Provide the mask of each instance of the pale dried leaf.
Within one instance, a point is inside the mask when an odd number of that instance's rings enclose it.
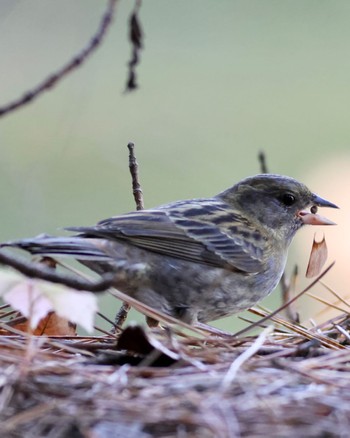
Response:
[[[320,274],[323,267],[327,259],[328,251],[326,243],[325,237],[323,234],[323,238],[320,242],[316,242],[316,237],[315,235],[311,251],[308,265],[306,273],[306,278],[311,278],[316,276]]]
[[[42,282],[46,284],[45,291],[45,295],[49,298],[53,305],[53,310],[60,316],[80,325],[89,332],[93,332],[94,318],[98,308],[96,295],[90,292],[78,291],[46,282]]]
[[[78,291],[59,285],[47,282],[42,280],[30,279],[13,272],[4,270],[0,272],[0,294],[6,303],[10,304],[14,309],[20,311],[22,315],[29,319],[31,328],[35,329],[43,318],[50,312],[55,311],[57,315],[80,325],[90,333],[93,329],[94,318],[97,311],[97,300],[95,295],[89,292]]]

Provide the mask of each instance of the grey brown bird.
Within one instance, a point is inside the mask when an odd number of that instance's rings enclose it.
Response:
[[[205,323],[247,309],[268,295],[277,286],[285,267],[289,245],[297,230],[306,224],[315,225],[330,225],[334,222],[317,214],[317,206],[337,208],[334,204],[314,194],[304,185],[290,177],[270,174],[263,174],[247,178],[213,197],[174,202],[151,209],[134,212],[104,220],[91,227],[69,228],[79,234],[72,237],[39,237],[6,244],[22,248],[34,254],[54,256],[70,255],[98,273],[111,272],[115,274],[114,284],[116,288],[157,310],[192,324],[198,322]]]

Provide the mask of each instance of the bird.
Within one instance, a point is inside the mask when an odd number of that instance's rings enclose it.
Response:
[[[289,246],[296,232],[305,225],[335,225],[332,221],[318,214],[318,207],[339,208],[335,205],[310,191],[305,185],[290,177],[276,174],[260,174],[243,179],[231,187],[212,197],[176,201],[154,208],[136,211],[103,220],[90,227],[71,227],[66,229],[75,232],[74,236],[58,237],[45,235],[6,243],[1,246],[19,247],[31,253],[46,256],[68,256],[73,257],[99,274],[113,273],[113,287],[158,311],[192,325],[210,322],[248,309],[267,296],[277,287],[285,268]]]

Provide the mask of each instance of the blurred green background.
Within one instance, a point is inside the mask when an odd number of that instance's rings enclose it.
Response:
[[[134,4],[130,1],[119,2],[115,20],[103,45],[84,65],[32,104],[0,119],[0,163],[1,241],[44,233],[56,233],[59,228],[71,225],[90,225],[103,218],[134,209],[128,166],[127,142],[135,142],[146,206],[150,207],[176,199],[213,195],[246,176],[259,172],[258,151],[265,150],[271,172],[291,175],[309,183],[310,171],[339,156],[348,158],[350,150],[349,109],[350,95],[350,2],[346,0],[239,0],[149,0],[143,2],[140,15],[145,35],[145,48],[140,65],[137,69],[140,89],[126,95],[124,91],[130,48],[127,38],[127,22]],[[107,2],[92,0],[1,0],[0,5],[0,50],[2,59],[0,105],[7,103],[31,88],[81,50],[96,30]]]

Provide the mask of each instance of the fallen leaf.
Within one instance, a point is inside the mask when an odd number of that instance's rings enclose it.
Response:
[[[41,320],[49,313],[55,311],[57,315],[81,326],[89,332],[93,332],[94,319],[97,309],[97,300],[95,295],[91,292],[79,291],[60,285],[41,280],[27,278],[11,271],[3,270],[0,273],[0,295],[6,303],[11,305],[16,310],[20,311],[22,315],[28,318],[31,329],[36,328]]]
[[[54,312],[49,312],[44,318],[40,320],[37,326],[32,333],[33,335],[38,336],[77,336],[75,324],[70,323],[67,319],[59,316]],[[30,328],[28,319],[25,322],[19,323],[12,326],[15,329],[27,332]]]
[[[316,242],[316,234],[314,238],[307,269],[306,274],[306,278],[311,278],[316,276],[320,274],[322,269],[327,259],[328,253],[325,237],[324,234],[321,242]]]

